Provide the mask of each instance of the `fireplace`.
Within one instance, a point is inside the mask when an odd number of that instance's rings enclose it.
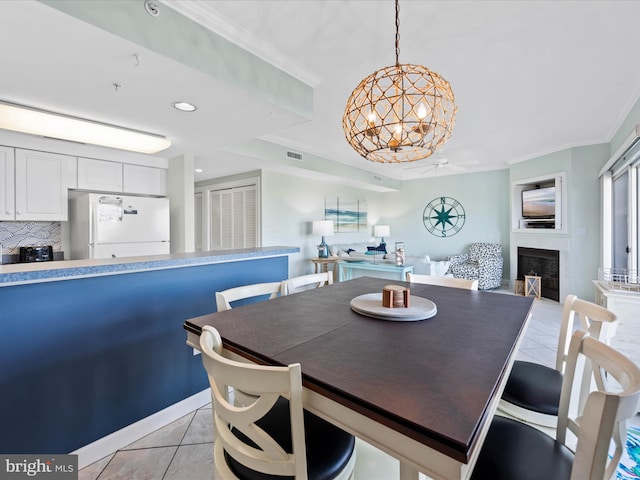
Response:
[[[560,296],[560,284],[559,251],[534,248],[518,247],[517,252],[517,279],[524,280],[525,275],[541,276],[541,296],[547,298],[558,301]]]

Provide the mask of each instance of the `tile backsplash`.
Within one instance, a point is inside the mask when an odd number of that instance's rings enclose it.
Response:
[[[19,256],[19,247],[24,246],[52,245],[55,253],[61,251],[62,233],[62,227],[61,222],[22,222],[0,221],[0,243],[2,246],[2,251],[3,263],[11,263],[14,257]]]

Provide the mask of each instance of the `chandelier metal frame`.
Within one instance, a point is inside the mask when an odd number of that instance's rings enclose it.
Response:
[[[385,163],[411,162],[429,157],[443,145],[451,136],[457,110],[454,94],[448,81],[436,73],[421,65],[399,64],[399,0],[395,0],[396,22],[396,35],[395,39],[396,57],[395,65],[380,69],[361,81],[352,93],[347,102],[342,121],[345,136],[350,145],[362,156],[371,161]]]

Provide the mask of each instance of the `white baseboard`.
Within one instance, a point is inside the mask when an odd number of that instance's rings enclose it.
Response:
[[[81,469],[109,455],[166,425],[211,402],[211,394],[209,388],[194,395],[108,435],[70,453],[78,456],[78,468]]]

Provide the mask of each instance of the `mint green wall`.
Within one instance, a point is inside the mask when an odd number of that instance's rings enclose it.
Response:
[[[593,301],[594,297],[594,287],[592,281],[598,278],[597,274],[600,261],[601,239],[601,196],[598,172],[609,156],[609,143],[591,146],[572,148],[572,168],[568,180],[568,197],[570,244],[570,268],[574,290],[574,294],[581,298]]]
[[[337,234],[326,239],[328,244],[377,243],[378,239],[372,239],[372,226],[376,224],[390,224],[391,236],[385,240],[392,247],[396,241],[405,241],[407,256],[429,255],[434,260],[465,251],[471,242],[480,241],[495,242],[503,244],[505,263],[504,272],[509,272],[509,179],[507,170],[430,178],[404,182],[399,192],[379,193],[335,184],[328,182],[296,177],[275,172],[262,172],[263,245],[292,245],[301,247],[301,253],[291,257],[290,274],[295,275],[312,272],[312,265],[307,259],[317,255],[316,245],[320,240],[311,235],[310,227],[311,221],[322,218],[325,195],[338,195],[367,201],[369,227],[366,232],[347,234]],[[436,237],[427,232],[422,222],[423,209],[430,200],[441,196],[453,197],[463,205],[467,216],[465,225],[460,232],[449,238]]]
[[[391,247],[397,241],[405,241],[407,256],[429,255],[433,260],[443,259],[448,255],[466,251],[471,243],[478,241],[502,243],[503,247],[504,268],[503,278],[510,281],[510,245],[519,235],[511,231],[511,182],[567,171],[567,234],[554,234],[570,240],[571,293],[593,300],[593,279],[597,278],[600,243],[600,191],[597,173],[609,156],[609,143],[565,150],[513,165],[510,169],[448,176],[441,176],[403,182],[399,191],[383,193],[350,187],[326,181],[299,177],[265,170],[261,173],[262,211],[262,245],[291,245],[300,247],[301,252],[291,257],[290,276],[313,272],[313,268],[308,259],[317,255],[316,245],[320,239],[311,235],[311,221],[323,218],[325,195],[340,196],[367,201],[369,228],[364,232],[348,234],[337,234],[326,239],[329,244],[378,243],[372,236],[372,226],[376,224],[390,224],[391,236],[385,240]],[[455,235],[445,238],[433,236],[424,227],[422,220],[424,208],[431,200],[441,196],[453,197],[465,207],[466,219],[464,227]]]
[[[567,171],[567,234],[554,234],[570,240],[570,253],[571,291],[582,298],[593,299],[593,279],[597,278],[600,243],[600,220],[598,215],[600,202],[599,184],[597,173],[608,157],[608,143],[565,150],[513,165],[510,169],[405,181],[398,192],[380,193],[274,172],[262,172],[263,245],[292,245],[301,247],[301,253],[291,258],[290,275],[297,275],[312,272],[312,264],[307,260],[317,254],[315,247],[319,240],[310,234],[311,221],[322,218],[325,195],[339,195],[367,201],[370,228],[365,232],[350,234],[337,234],[326,239],[329,244],[342,244],[376,242],[371,235],[371,226],[382,223],[391,225],[391,236],[385,240],[391,246],[397,241],[405,241],[407,256],[429,255],[433,260],[443,259],[448,255],[466,251],[471,243],[478,241],[494,242],[503,244],[504,271],[503,278],[510,280],[510,246],[518,234],[511,233],[511,182]],[[455,235],[445,238],[433,236],[424,227],[422,220],[424,208],[431,200],[441,196],[453,197],[465,207],[466,221],[462,230]]]
[[[572,158],[570,149],[538,157],[534,159],[512,165],[510,169],[510,179],[512,182],[549,175],[564,171],[568,172],[571,168],[571,164]]]
[[[440,176],[403,182],[400,192],[385,193],[382,211],[383,222],[391,225],[391,242],[405,241],[407,255],[429,255],[432,260],[440,260],[449,255],[465,252],[472,242],[493,242],[502,244],[505,261],[505,272],[508,272],[509,220],[509,186],[508,170],[493,171],[446,176]],[[450,237],[437,237],[427,231],[423,223],[423,214],[425,206],[433,199],[441,196],[452,197],[463,205],[466,215],[465,225],[458,233]]]
[[[564,220],[567,226],[567,234],[557,233],[535,232],[541,239],[550,238],[565,239],[569,244],[568,265],[560,268],[568,268],[570,273],[570,293],[590,301],[594,300],[594,289],[592,281],[597,278],[597,272],[599,265],[601,239],[600,214],[601,199],[598,172],[609,157],[609,143],[572,148],[550,154],[513,165],[510,170],[511,182],[546,176],[566,172],[567,176],[566,195],[567,209]],[[511,232],[511,243],[516,246],[523,233]]]
[[[287,245],[300,247],[300,253],[291,255],[289,268],[291,276],[313,272],[313,266],[308,259],[317,256],[317,245],[321,238],[311,235],[311,221],[323,219],[325,195],[339,196],[366,201],[369,214],[369,226],[379,223],[384,194],[335,184],[330,182],[321,181],[268,171],[262,171],[262,232],[263,246]],[[329,245],[337,244],[366,243],[372,241],[372,227],[363,232],[333,235],[325,238]]]

